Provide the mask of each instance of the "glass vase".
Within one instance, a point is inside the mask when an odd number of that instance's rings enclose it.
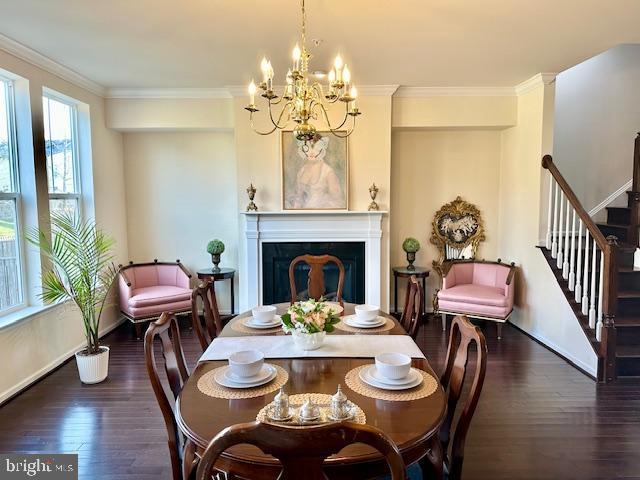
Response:
[[[293,330],[292,334],[294,342],[297,348],[306,351],[315,350],[321,347],[324,342],[326,334],[325,331],[314,333],[305,333],[294,331]]]

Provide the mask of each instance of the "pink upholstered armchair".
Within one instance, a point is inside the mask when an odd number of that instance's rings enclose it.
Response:
[[[156,258],[153,263],[135,264],[131,263],[126,266],[120,266],[119,285],[119,301],[122,314],[134,324],[137,338],[141,338],[141,325],[146,322],[157,319],[164,311],[176,314],[191,312],[191,294],[190,283],[191,273],[178,261],[174,262],[158,262]]]
[[[509,265],[501,263],[499,258],[497,262],[475,261],[454,261],[444,265],[443,277],[443,288],[437,293],[438,310],[442,317],[442,328],[446,331],[446,315],[454,315],[463,314],[469,317],[497,322],[498,339],[500,339],[502,327],[512,313],[514,302],[514,294],[513,277],[515,273],[515,267],[513,263]]]

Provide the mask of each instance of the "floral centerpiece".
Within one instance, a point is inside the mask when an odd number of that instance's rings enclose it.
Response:
[[[304,350],[311,350],[319,348],[323,343],[326,333],[334,331],[334,325],[340,321],[340,317],[330,304],[326,303],[323,298],[318,301],[312,299],[295,303],[288,308],[285,314],[281,315],[282,323],[282,328],[285,333],[291,333],[297,346]]]
[[[415,260],[416,256],[416,252],[420,250],[421,246],[418,240],[412,237],[407,237],[403,242],[402,247],[406,254],[408,263],[407,270],[414,270],[416,266],[412,265]]]
[[[215,239],[208,242],[207,247],[207,252],[211,255],[212,259],[212,263],[214,264],[213,271],[218,273],[220,270],[219,264],[221,259],[221,255],[225,250],[225,246],[223,242],[219,239]]]

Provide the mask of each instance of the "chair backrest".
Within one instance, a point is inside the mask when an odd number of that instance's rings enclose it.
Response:
[[[450,480],[460,480],[464,455],[464,445],[469,426],[477,405],[483,385],[486,370],[487,354],[487,348],[485,338],[479,327],[475,326],[464,316],[456,316],[452,322],[445,370],[441,378],[441,383],[447,394],[447,416],[440,431],[440,438],[442,442]],[[453,434],[451,431],[453,420],[456,413],[456,408],[460,399],[467,368],[469,349],[471,342],[475,342],[476,350],[476,358],[475,371],[472,384]],[[451,450],[448,454],[449,446]]]
[[[295,282],[295,268],[297,264],[302,263],[308,264],[310,268],[307,281],[309,298],[317,300],[324,296],[326,292],[323,268],[326,264],[332,262],[337,265],[339,272],[338,286],[336,292],[337,301],[342,303],[342,294],[345,276],[345,271],[343,263],[337,257],[330,255],[321,255],[317,256],[311,255],[302,255],[293,259],[289,267],[289,275],[291,294],[291,303],[297,302],[297,292]]]
[[[371,426],[348,422],[334,423],[308,427],[289,427],[257,422],[252,422],[228,427],[217,435],[211,442],[205,451],[199,464],[196,477],[199,480],[209,479],[216,460],[226,449],[238,444],[250,444],[258,447],[266,454],[272,455],[281,462],[283,469],[279,479],[295,480],[299,479],[312,480],[327,480],[322,468],[324,459],[351,444],[362,443],[369,445],[381,453],[390,467],[392,480],[404,480],[405,476],[404,462],[398,448],[386,434]]]
[[[423,308],[423,304],[424,300],[421,286],[416,277],[412,275],[409,280],[406,295],[405,303],[401,321],[401,323],[406,332],[415,340],[417,336],[418,331]]]
[[[155,396],[163,415],[168,434],[168,439],[174,478],[181,478],[181,469],[180,452],[182,441],[180,433],[176,423],[174,412],[175,401],[189,376],[181,344],[179,330],[175,314],[164,312],[157,321],[150,324],[145,334],[144,343],[145,363]],[[164,361],[164,367],[169,388],[161,380],[155,356],[154,345],[156,337],[160,339]]]
[[[214,285],[213,281],[207,281],[197,286],[192,290],[191,301],[191,312],[193,329],[195,330],[203,351],[207,348],[213,339],[219,335],[222,330],[222,324],[218,308]],[[200,299],[203,305],[204,325],[200,316],[198,306],[198,299]]]
[[[172,262],[159,262],[156,258],[153,262],[136,264],[132,262],[125,266],[120,266],[120,273],[127,286],[133,289],[163,285],[164,286],[175,286],[183,288],[189,288],[189,280],[192,275],[180,261]]]

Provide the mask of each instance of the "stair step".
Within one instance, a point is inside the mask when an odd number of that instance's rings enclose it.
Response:
[[[615,316],[615,324],[616,328],[626,329],[629,328],[633,328],[637,327],[640,328],[640,316]]]
[[[607,213],[607,223],[611,224],[615,224],[628,225],[631,223],[631,209],[628,207],[606,207]]]
[[[619,290],[617,295],[619,299],[640,299],[640,290]]]
[[[616,358],[632,358],[640,360],[640,345],[618,345],[616,351]]]

